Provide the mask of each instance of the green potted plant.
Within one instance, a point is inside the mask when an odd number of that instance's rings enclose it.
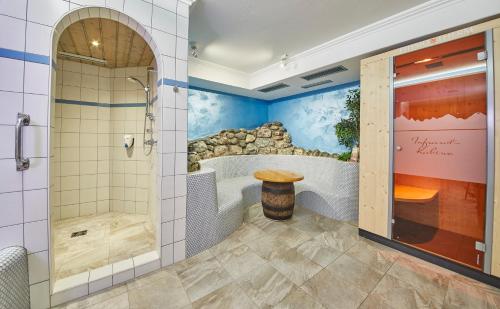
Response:
[[[350,149],[350,151],[339,155],[338,159],[345,161],[351,160],[352,161],[358,161],[359,157],[359,147],[360,125],[360,90],[358,87],[357,89],[353,89],[348,92],[345,104],[345,109],[349,112],[349,116],[335,125],[336,135],[340,144],[345,146]]]

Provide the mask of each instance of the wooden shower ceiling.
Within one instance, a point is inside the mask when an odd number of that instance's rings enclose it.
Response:
[[[150,66],[155,56],[149,46],[140,35],[130,28],[118,22],[112,20],[99,18],[90,18],[81,20],[72,24],[64,30],[59,40],[58,47],[58,51],[60,51],[106,60],[106,67],[112,68],[142,66]],[[91,42],[95,40],[99,42],[99,46],[93,46]]]

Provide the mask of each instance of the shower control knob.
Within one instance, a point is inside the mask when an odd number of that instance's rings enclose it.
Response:
[[[402,147],[398,145],[397,147],[396,145],[396,150],[399,151],[403,150],[402,149]]]

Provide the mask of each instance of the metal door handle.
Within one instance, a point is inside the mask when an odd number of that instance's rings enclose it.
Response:
[[[26,114],[18,113],[17,118],[15,132],[15,148],[16,170],[21,171],[28,169],[30,165],[30,162],[28,158],[23,158],[23,150],[22,127],[26,126],[30,124],[30,116]]]
[[[397,147],[396,145],[396,150],[399,151],[403,150],[402,149],[402,147],[398,145]]]

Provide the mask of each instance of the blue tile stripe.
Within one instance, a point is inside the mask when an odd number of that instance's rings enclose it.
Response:
[[[163,79],[158,80],[157,85],[159,86],[163,85],[172,86],[176,86],[182,88],[186,88],[186,90],[189,86],[187,82],[179,81],[165,78],[161,78]]]
[[[102,103],[85,101],[73,100],[60,99],[56,99],[55,102],[61,104],[66,104],[77,105],[86,106],[105,107],[109,108],[124,107],[144,107],[147,105],[144,103]]]
[[[31,62],[36,63],[42,64],[46,64],[46,65],[50,64],[50,60],[48,56],[31,53],[20,51],[13,50],[4,48],[0,48],[0,57]]]

